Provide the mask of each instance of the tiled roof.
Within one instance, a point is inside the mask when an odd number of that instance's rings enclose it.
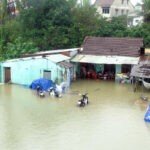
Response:
[[[99,5],[103,7],[107,7],[111,6],[114,1],[115,0],[96,0],[95,3],[97,5]]]
[[[82,54],[93,55],[114,55],[125,56],[138,57],[140,54],[140,48],[143,47],[143,39],[141,38],[123,38],[105,37],[86,37],[82,45],[83,49]]]

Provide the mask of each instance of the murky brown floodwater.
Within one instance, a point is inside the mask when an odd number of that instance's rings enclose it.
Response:
[[[147,102],[142,102],[139,98],[142,92],[133,93],[130,85],[118,84],[112,82],[94,81],[78,81],[73,83],[69,92],[70,93],[78,91],[84,92],[87,91],[89,96],[90,104],[83,108],[76,107],[76,103],[80,96],[73,94],[66,94],[59,100],[53,97],[47,96],[46,98],[42,99],[36,96],[35,92],[21,86],[13,85],[0,85],[0,150],[149,150],[150,142],[150,124],[144,122],[143,118],[147,107]],[[144,94],[150,97],[150,92],[145,92]]]

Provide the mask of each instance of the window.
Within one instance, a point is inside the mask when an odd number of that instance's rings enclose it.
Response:
[[[115,9],[116,17],[118,14],[118,9]]]
[[[122,0],[122,4],[124,4],[124,0]]]
[[[109,14],[109,9],[111,8],[107,7],[103,7],[102,10],[103,14]]]
[[[130,10],[126,10],[126,14],[128,15],[129,11]]]
[[[139,20],[135,20],[136,23],[139,23]]]
[[[121,14],[123,15],[124,14],[124,10],[121,10]]]

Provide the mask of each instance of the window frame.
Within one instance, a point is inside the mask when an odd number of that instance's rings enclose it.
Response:
[[[110,14],[110,7],[102,7],[102,13],[105,14]]]

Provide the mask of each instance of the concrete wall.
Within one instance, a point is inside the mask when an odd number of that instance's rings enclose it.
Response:
[[[51,81],[52,79],[55,83],[56,78],[58,80],[62,79],[62,75],[64,72],[64,68],[62,68],[49,60],[44,58],[34,58],[36,59],[32,59],[24,60],[20,59],[12,61],[7,61],[3,63],[2,64],[2,74],[1,72],[2,77],[2,81],[3,83],[5,79],[4,75],[4,71],[5,67],[10,67],[11,69],[11,82],[16,84],[29,85],[30,85],[32,81],[36,79],[44,77],[43,76],[43,71],[46,70],[51,71]]]
[[[122,65],[118,65],[114,66],[116,67],[115,80],[115,81],[119,82],[120,80],[119,78],[118,80],[117,74],[120,74],[122,71]]]
[[[134,7],[131,3],[131,2],[127,0],[124,0],[123,4],[122,5],[122,0],[115,0],[111,7],[111,18],[113,16],[128,15],[130,13],[134,11]],[[116,15],[116,8],[118,10]],[[126,2],[128,1],[128,3]]]
[[[127,15],[132,12],[134,11],[134,7],[129,0],[127,4],[127,0],[124,0],[123,4],[122,5],[122,0],[115,0],[111,6],[110,7],[110,13],[108,14],[103,14],[102,11],[102,7],[97,5],[96,4],[97,10],[97,12],[103,16],[104,17],[109,18],[118,16],[123,15]],[[117,12],[115,11],[118,10]]]
[[[104,70],[104,64],[95,64],[95,66],[96,72],[100,72],[98,71],[103,72]]]
[[[120,74],[121,73],[122,67],[121,65],[116,65],[116,74]]]

